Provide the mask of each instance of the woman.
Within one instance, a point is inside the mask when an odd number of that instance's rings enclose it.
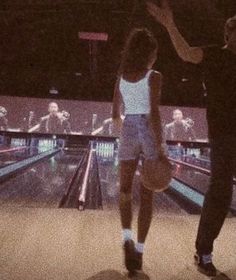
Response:
[[[132,201],[131,197],[132,189],[132,183],[141,152],[145,158],[152,158],[164,156],[161,146],[162,142],[161,123],[159,109],[159,104],[161,92],[162,75],[152,69],[157,57],[157,42],[151,33],[146,29],[134,29],[129,36],[125,45],[122,57],[121,65],[114,93],[112,118],[115,126],[121,127],[122,122],[120,110],[121,103],[124,103],[125,113],[121,134],[119,151],[120,171],[120,208],[121,220],[123,231],[123,236],[126,268],[130,271],[138,270],[142,269],[142,258],[144,250],[144,244],[150,225],[152,217],[152,210],[153,192],[146,189],[141,185],[140,191],[141,201],[140,209],[138,219],[138,231],[137,242],[135,245],[132,239],[131,223],[132,221],[132,211],[131,207]]]

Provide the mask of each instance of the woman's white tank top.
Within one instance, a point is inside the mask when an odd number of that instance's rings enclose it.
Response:
[[[125,109],[125,115],[135,114],[149,114],[151,110],[150,105],[150,93],[149,78],[153,70],[149,70],[146,74],[145,77],[137,82],[129,82],[123,79],[122,77],[120,78],[119,89],[122,96],[123,101]]]

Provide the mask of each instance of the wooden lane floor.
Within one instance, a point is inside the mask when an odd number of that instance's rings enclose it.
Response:
[[[128,279],[126,271],[123,265],[121,243],[121,231],[118,210],[90,211],[79,212],[74,209],[62,209],[22,208],[0,208],[0,280],[43,280],[124,280]],[[153,220],[145,249],[143,273],[138,274],[134,279],[169,280],[200,280],[209,279],[198,272],[193,264],[194,244],[199,216],[187,215],[159,215],[155,214]],[[217,277],[217,279],[236,279],[236,269],[235,260],[236,244],[235,240],[236,224],[236,218],[228,218],[215,245],[214,257],[215,263],[220,270],[228,276],[228,278]],[[137,221],[137,213],[135,213],[133,221]],[[137,227],[134,223],[134,233]]]
[[[101,186],[101,190],[102,198],[103,209],[112,209],[116,208],[119,202],[119,173],[116,158],[112,158],[108,161],[103,161],[102,159],[98,159],[98,169]],[[154,198],[154,210],[158,213],[168,213],[169,215],[174,214],[187,214],[184,208],[179,204],[166,192],[162,193],[155,193]],[[133,205],[134,208],[138,208],[140,198],[139,194],[140,184],[140,170],[139,167],[134,177],[132,189]]]
[[[82,157],[83,153],[75,155],[68,154],[68,153],[61,152],[48,159],[39,162],[35,164],[4,182],[0,186],[0,206],[3,207],[11,206],[32,207],[53,207],[57,208],[66,188],[76,169]]]

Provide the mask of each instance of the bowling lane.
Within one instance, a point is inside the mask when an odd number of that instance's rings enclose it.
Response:
[[[109,157],[104,157],[98,156],[98,165],[99,175],[101,186],[102,203],[103,209],[111,209],[118,208],[119,200],[119,185],[118,162],[117,153],[115,153]],[[155,193],[154,198],[154,207],[155,211],[159,213],[178,214],[188,214],[166,191],[161,193]],[[140,205],[139,201],[140,199],[139,193],[140,185],[140,170],[137,170],[133,182],[132,191],[133,189],[133,207],[136,211]]]
[[[107,174],[106,179],[101,181],[101,187],[102,195],[103,207],[111,209],[118,207],[119,199],[119,181],[118,174],[114,174],[113,167],[107,167],[107,171],[103,174]],[[160,193],[154,193],[154,208],[158,213],[179,214],[186,214],[186,211],[171,198],[166,192]],[[140,175],[139,171],[137,171],[134,178],[133,183],[132,190],[133,204],[133,208],[137,210],[140,204],[140,194],[139,196],[140,188]]]
[[[208,189],[208,188],[210,181],[210,176],[201,172],[201,169],[197,170],[197,166],[196,168],[192,168],[188,166],[185,166],[184,163],[182,164],[174,164],[174,169],[175,167],[174,173],[174,177],[178,180],[182,182],[201,193],[201,194],[205,195]],[[234,193],[232,202],[231,206],[235,209],[236,209],[236,187],[234,184]]]
[[[70,180],[74,174],[85,152],[79,150],[77,154],[62,151],[51,158],[39,162],[35,164],[1,184],[0,187],[0,207],[14,206],[27,207],[58,207],[60,201]]]
[[[4,150],[1,151],[0,156],[0,168],[2,168],[8,165],[13,164],[17,162],[28,158],[36,155],[40,152],[38,150],[35,146],[34,148],[26,147],[22,148],[22,147],[18,149],[13,149],[9,148]]]

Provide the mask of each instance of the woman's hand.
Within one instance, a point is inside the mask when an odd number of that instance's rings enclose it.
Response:
[[[173,23],[173,14],[171,9],[169,5],[167,0],[163,0],[162,3],[162,7],[158,7],[157,5],[150,1],[147,1],[147,10],[151,16],[152,15],[154,18],[154,19],[166,27],[167,27]]]

